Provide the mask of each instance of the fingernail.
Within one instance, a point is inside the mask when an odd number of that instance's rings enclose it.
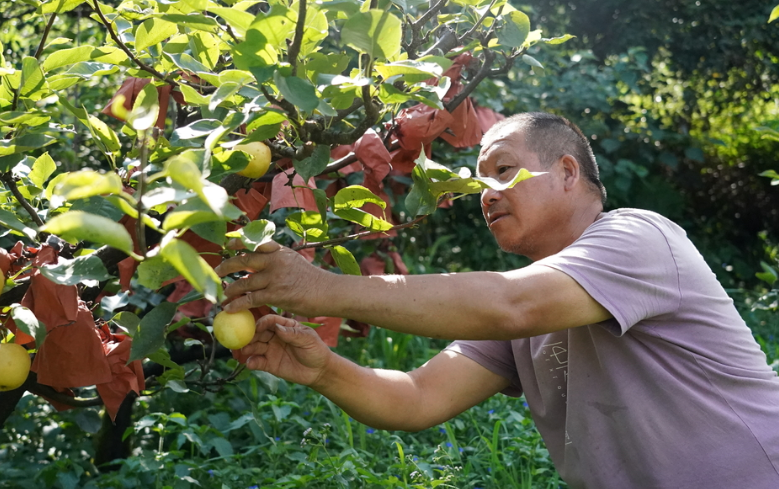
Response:
[[[286,333],[288,330],[288,328],[280,324],[276,323],[277,328],[281,331]]]

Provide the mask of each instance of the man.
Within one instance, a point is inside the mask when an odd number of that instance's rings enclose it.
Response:
[[[383,429],[419,430],[441,423],[500,391],[514,396],[524,393],[532,415],[562,478],[573,488],[723,488],[779,489],[779,380],[712,272],[680,228],[653,212],[628,209],[602,213],[603,190],[588,141],[572,123],[550,114],[532,113],[511,117],[492,128],[483,138],[477,173],[503,182],[512,180],[519,168],[545,173],[504,191],[485,190],[481,197],[484,217],[501,248],[534,259],[533,265],[504,273],[484,272],[415,276],[339,276],[314,267],[290,250],[276,245],[226,261],[217,269],[221,276],[244,269],[255,273],[228,286],[229,312],[269,303],[302,315],[346,317],[401,332],[458,340],[417,370],[407,373],[363,368],[327,350],[312,330],[273,315],[259,320],[255,340],[240,353],[249,368],[264,370],[317,389],[362,423]]]

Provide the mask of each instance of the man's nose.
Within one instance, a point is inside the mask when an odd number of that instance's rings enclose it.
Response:
[[[490,188],[486,188],[488,189],[483,190],[481,196],[481,202],[483,206],[489,206],[499,200],[502,196],[501,192]]]

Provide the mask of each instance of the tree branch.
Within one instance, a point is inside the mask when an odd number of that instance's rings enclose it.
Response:
[[[51,387],[42,384],[38,384],[37,381],[28,386],[27,390],[32,393],[37,395],[51,399],[55,401],[69,406],[82,408],[87,407],[100,406],[104,404],[100,397],[88,398],[81,398],[68,396],[68,395],[57,391]]]
[[[45,224],[36,211],[29,203],[20,192],[10,172],[8,172],[2,175],[2,180],[17,200],[27,212],[35,223],[39,226],[43,226]]]
[[[288,53],[288,60],[291,66],[291,72],[292,76],[297,76],[297,59],[300,52],[305,25],[307,3],[306,0],[299,0],[299,7],[298,18],[292,43],[289,48]]]
[[[472,93],[476,86],[490,74],[490,68],[495,56],[495,53],[489,50],[484,50],[484,60],[482,65],[478,72],[460,92],[449,102],[445,105],[446,111],[452,112]]]
[[[122,49],[128,56],[138,67],[154,76],[160,80],[175,86],[178,86],[178,82],[162,74],[136,57],[122,41],[114,31],[111,23],[104,15],[99,5],[98,0],[93,0],[93,5],[90,5],[97,14],[101,22],[107,30],[110,36],[120,49]]]

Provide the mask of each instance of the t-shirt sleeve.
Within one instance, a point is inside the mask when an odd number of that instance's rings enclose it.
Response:
[[[530,266],[547,266],[563,272],[571,277],[588,292],[590,296],[610,312],[619,324],[618,330],[611,320],[603,323],[613,334],[620,336],[640,321],[676,311],[681,303],[679,273],[674,255],[665,233],[657,224],[638,216],[624,215],[602,219],[591,225],[579,239],[559,253],[540,260]]]
[[[487,340],[460,340],[453,342],[446,347],[444,351],[452,351],[471,359],[488,370],[509,380],[511,384],[501,392],[506,395],[514,397],[522,396],[522,390],[516,365],[514,358],[512,346],[510,341]]]

